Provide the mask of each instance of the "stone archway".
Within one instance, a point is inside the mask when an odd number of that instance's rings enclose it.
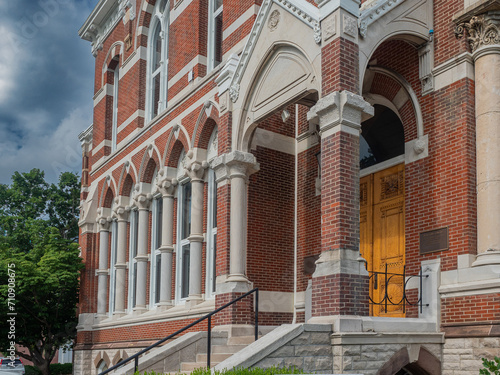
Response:
[[[376,375],[403,375],[409,373],[413,375],[441,375],[441,361],[437,358],[429,351],[424,347],[419,345],[414,347],[410,344],[410,348],[404,347],[392,356],[379,370]]]

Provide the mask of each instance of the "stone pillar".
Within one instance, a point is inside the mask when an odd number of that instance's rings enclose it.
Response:
[[[224,269],[230,273],[217,276],[216,305],[217,308],[251,290],[252,285],[246,276],[247,238],[247,201],[249,176],[259,170],[259,166],[253,154],[239,151],[232,152],[220,155],[212,161],[212,167],[216,174],[216,181],[218,185],[218,207],[226,202],[219,198],[230,196],[230,205],[225,207],[230,211],[229,220],[229,234],[219,231],[222,221],[218,220],[218,244],[221,239],[226,243],[225,236],[229,235],[229,267]],[[253,324],[253,299],[246,298],[238,303],[222,311],[216,318],[220,324],[242,324],[246,325]],[[225,185],[230,183],[229,190]],[[227,259],[227,253],[222,255]],[[217,211],[222,213],[222,209]]]
[[[174,208],[174,202],[175,188],[177,185],[177,179],[169,180],[165,178],[158,183],[158,187],[162,195],[162,202],[163,206],[162,215],[162,243],[160,248],[161,258],[160,303],[159,301],[159,306],[167,307],[172,305],[172,278],[173,256],[174,246],[173,248]],[[159,172],[162,174],[163,170]]]
[[[148,251],[149,213],[149,208],[151,201],[150,194],[140,194],[135,199],[139,211],[138,218],[138,245],[137,254],[135,258],[137,263],[136,303],[136,306],[133,310],[139,312],[146,310],[147,282]]]
[[[188,158],[186,166],[186,171],[191,180],[192,197],[191,198],[191,226],[189,239],[190,243],[190,259],[189,282],[189,294],[187,300],[189,306],[196,305],[202,301],[202,247],[204,238],[203,233],[204,184],[203,176],[208,165],[206,161],[193,160],[193,151],[189,151],[187,155]]]
[[[231,186],[230,190],[231,194],[230,203],[230,264],[227,282],[241,282],[248,283],[246,272],[247,217],[247,203],[248,179],[251,174],[259,171],[259,166],[253,154],[238,151],[234,151],[220,156],[213,160],[213,167],[217,176],[217,181],[221,181],[225,178],[230,180]]]
[[[106,314],[108,304],[107,297],[108,277],[109,273],[108,266],[109,240],[109,235],[111,219],[102,216],[98,218],[97,222],[99,226],[99,269],[97,270],[98,280],[97,310],[97,314],[104,317]]]
[[[113,314],[119,316],[125,314],[125,294],[126,272],[127,235],[127,228],[129,212],[130,212],[130,207],[126,206],[127,207],[118,207],[115,211],[117,219],[117,254],[115,267],[116,269],[116,278],[115,301],[115,309]]]
[[[361,117],[363,113],[373,115],[373,108],[359,96],[347,91],[338,91],[321,98],[308,114],[308,120],[319,126],[321,138],[321,211],[322,232],[321,237],[321,251],[312,280],[312,320],[330,322],[332,316],[345,315],[369,315],[369,285],[368,274],[359,252],[359,138],[361,126]]]
[[[475,64],[476,133],[477,192],[477,248],[478,256],[473,266],[500,264],[500,5],[497,3],[488,7],[491,11],[475,16],[475,9],[464,15],[468,22],[460,23],[457,28],[457,35],[461,37],[466,29]],[[485,10],[486,4],[482,4],[481,9]]]

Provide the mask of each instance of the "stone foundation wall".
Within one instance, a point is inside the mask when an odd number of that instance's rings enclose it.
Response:
[[[332,355],[331,338],[330,340],[331,332],[308,332],[306,331],[281,347],[262,360],[256,363],[253,367],[268,368],[274,366],[295,366],[304,370],[305,373],[331,373],[333,360]]]
[[[480,369],[483,368],[481,358],[486,358],[490,360],[495,356],[500,356],[500,337],[489,337],[485,338],[455,338],[446,339],[443,350],[443,358],[442,375],[472,375],[478,374]]]

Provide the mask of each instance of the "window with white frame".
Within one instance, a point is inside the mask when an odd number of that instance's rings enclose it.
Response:
[[[215,173],[213,169],[209,169],[208,174],[208,191],[207,214],[207,240],[206,263],[207,269],[206,276],[206,294],[207,298],[213,298],[216,291],[216,250],[217,228],[217,188],[215,178]],[[207,161],[211,162],[217,155],[218,151],[218,133],[216,128],[213,132],[209,141]]]
[[[161,255],[160,250],[162,239],[162,214],[163,212],[162,195],[155,195],[152,205],[152,226],[151,241],[152,239],[151,248],[151,259],[150,302],[150,306],[153,307],[157,305],[160,301],[161,269]]]
[[[110,227],[111,235],[111,243],[110,266],[110,277],[109,298],[109,315],[111,316],[115,309],[116,285],[116,271],[117,249],[117,221],[113,220],[111,224],[111,229]]]
[[[191,183],[186,175],[184,177],[184,165],[185,153],[183,152],[179,160],[178,169],[178,178],[180,183],[177,192],[177,204],[178,208],[177,221],[177,234],[176,257],[177,261],[176,294],[176,301],[179,302],[184,300],[188,297],[189,291],[190,250],[190,244],[189,239],[191,224]]]
[[[157,116],[160,112],[166,108],[167,94],[168,50],[169,5],[167,0],[157,1],[151,20],[150,27],[152,31],[149,36],[148,43],[149,51],[147,73],[148,80],[147,85],[147,109],[148,121]]]
[[[113,101],[112,124],[112,142],[111,151],[113,152],[116,150],[117,146],[118,119],[118,105],[119,83],[119,67],[117,66],[114,71],[113,84]]]
[[[131,210],[130,219],[130,230],[129,253],[129,272],[128,295],[128,310],[130,313],[136,305],[136,296],[137,274],[137,262],[135,258],[137,254],[138,238],[138,213],[137,209]]]
[[[209,0],[208,20],[208,46],[207,51],[208,65],[207,70],[210,71],[219,65],[222,61],[222,51],[223,33],[222,24],[223,0]]]

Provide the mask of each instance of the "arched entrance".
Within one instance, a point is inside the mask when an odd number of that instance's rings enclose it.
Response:
[[[370,297],[373,303],[370,304],[370,315],[377,316],[405,317],[404,303],[399,303],[404,297],[404,279],[403,275],[405,262],[405,229],[404,160],[405,142],[403,125],[397,114],[387,107],[380,105],[375,105],[375,115],[368,120],[363,122],[360,140],[360,250],[362,255],[367,261],[367,269],[370,274]]]

